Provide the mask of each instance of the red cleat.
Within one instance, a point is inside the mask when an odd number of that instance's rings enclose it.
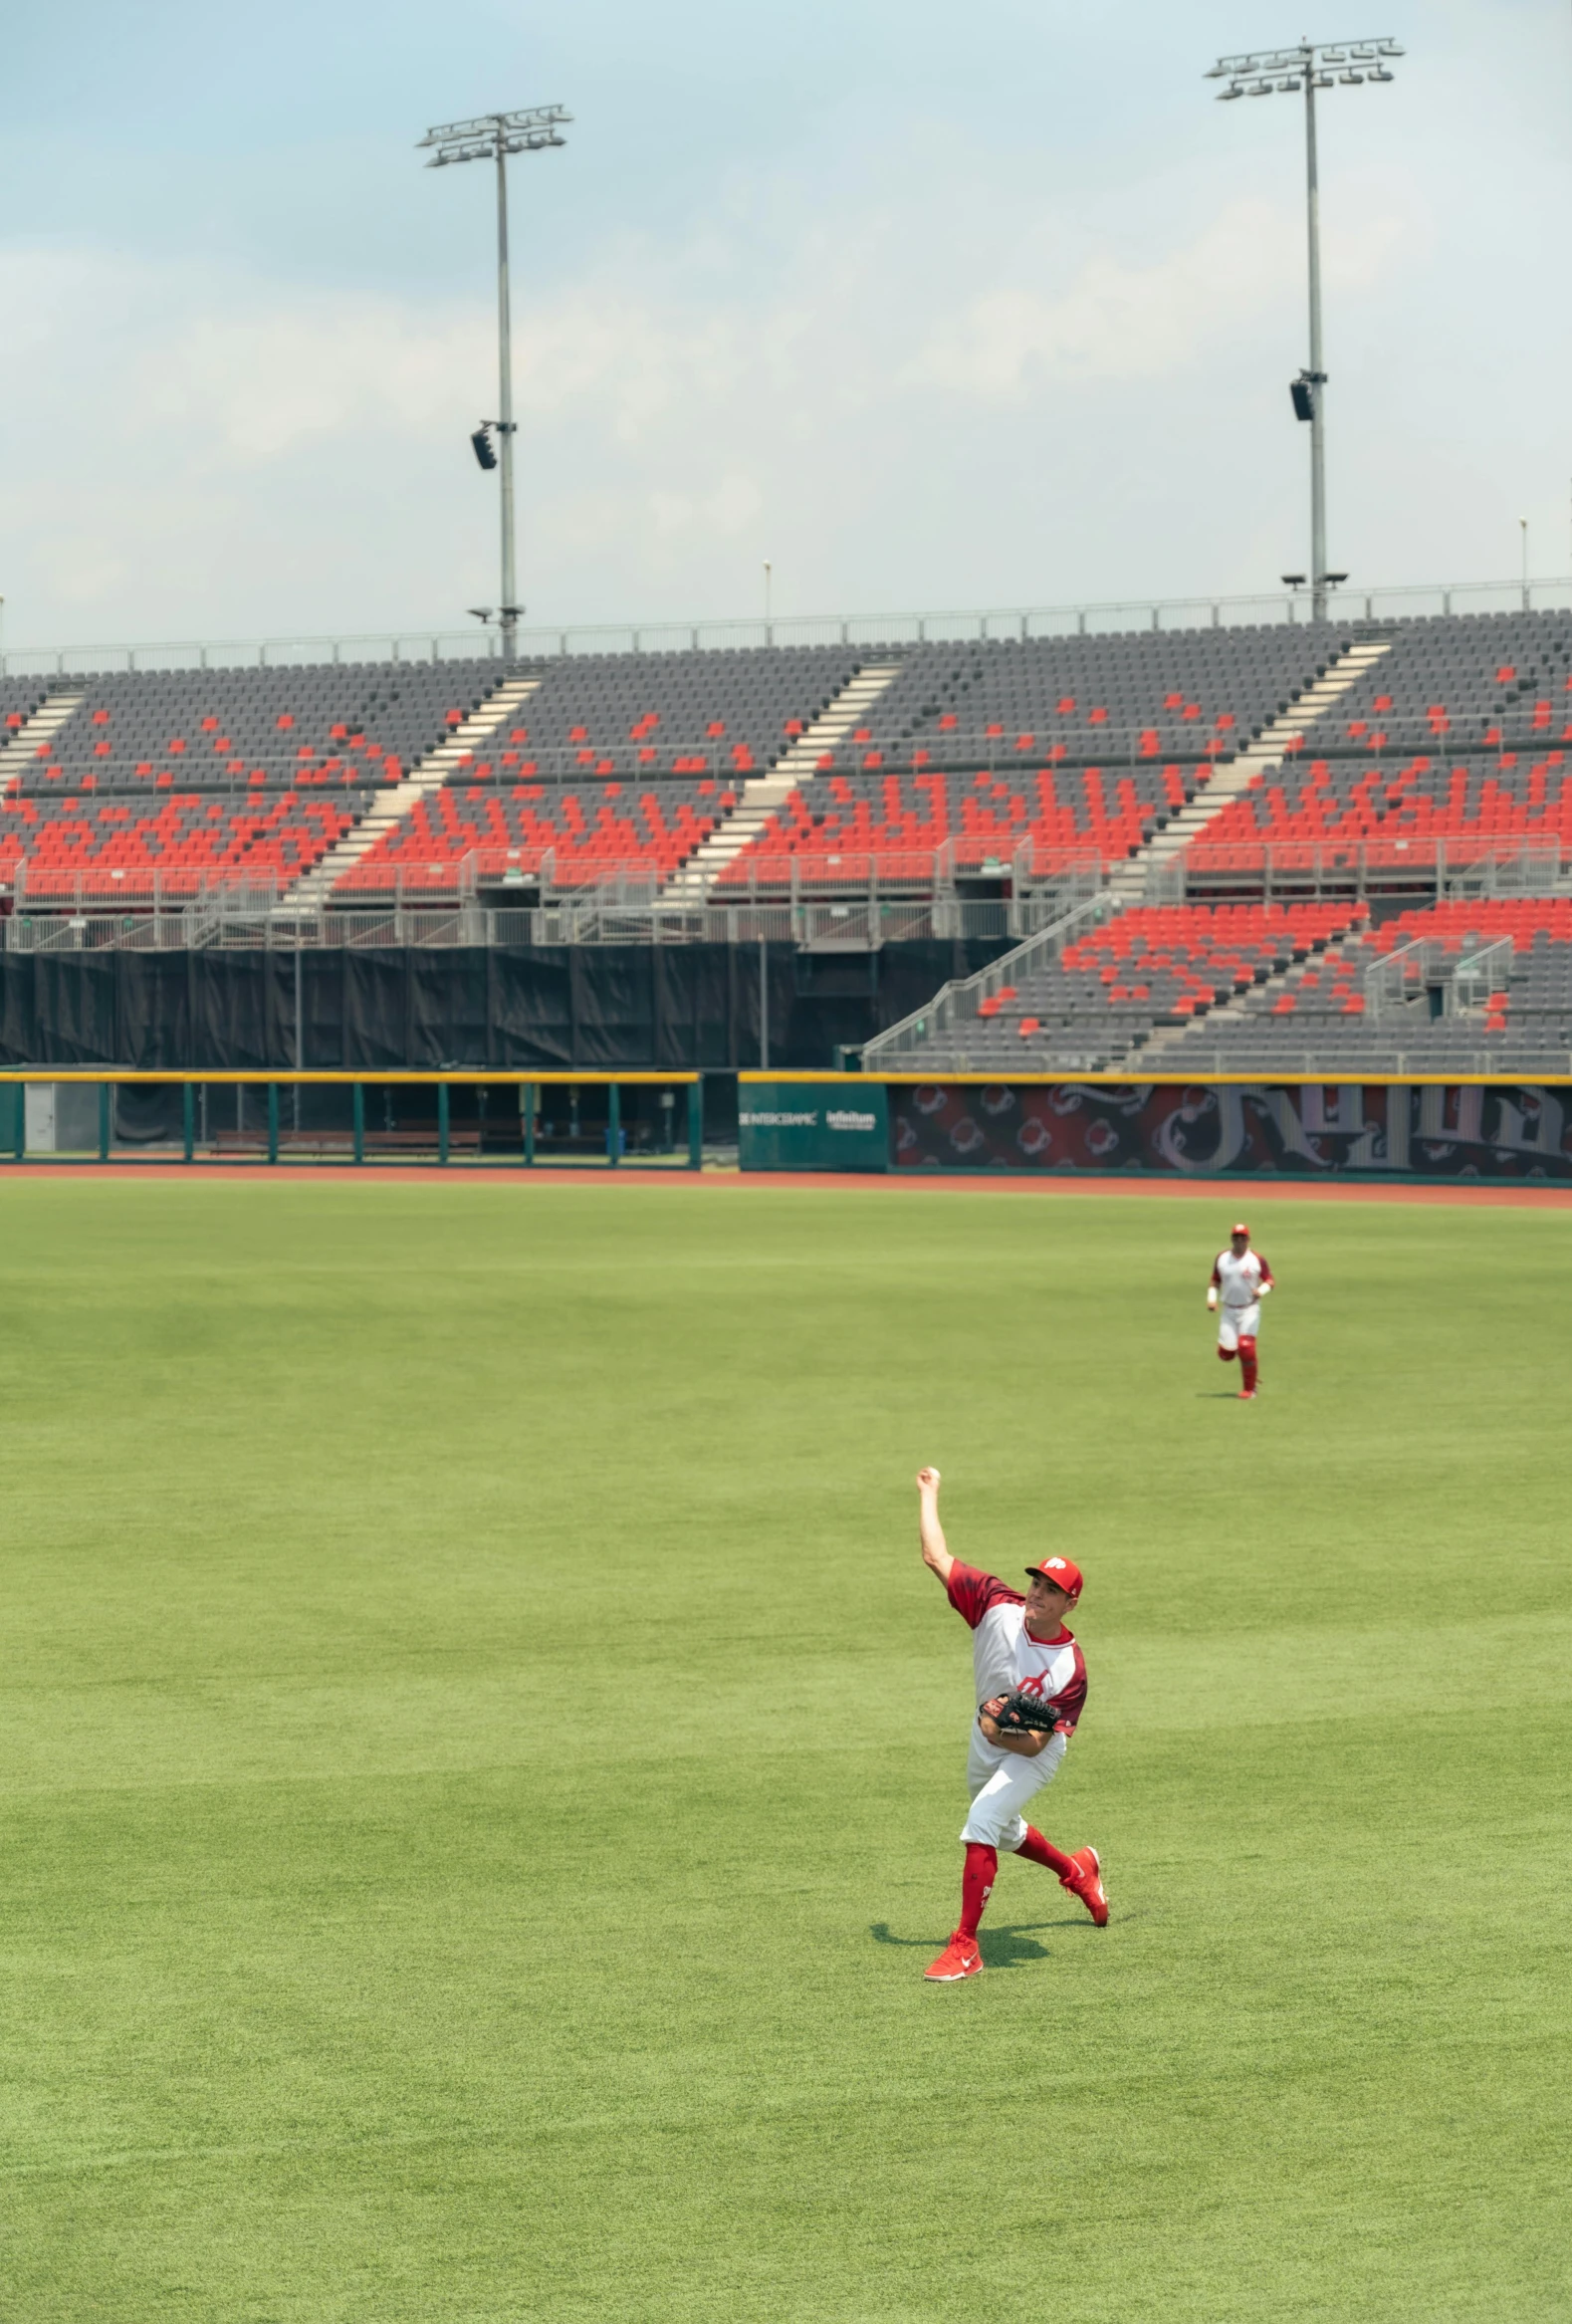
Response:
[[[1254,1400],[1257,1392],[1253,1389],[1245,1389],[1240,1391],[1237,1400],[1243,1401]]]
[[[1109,1916],[1109,1907],[1100,1877],[1100,1861],[1096,1849],[1089,1846],[1074,1853],[1069,1860],[1076,1868],[1074,1876],[1061,1880],[1061,1885],[1081,1900],[1095,1924],[1100,1927],[1106,1926]]]
[[[958,1932],[953,1935],[945,1950],[930,1966],[925,1973],[926,1979],[938,1981],[956,1981],[981,1975],[984,1966],[976,1938],[967,1938]]]

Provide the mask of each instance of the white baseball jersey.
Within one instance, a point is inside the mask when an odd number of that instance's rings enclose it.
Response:
[[[1271,1272],[1262,1255],[1250,1248],[1237,1259],[1229,1247],[1219,1254],[1212,1273],[1212,1283],[1219,1289],[1221,1305],[1225,1308],[1244,1308],[1258,1303],[1260,1285],[1272,1283]]]
[[[1051,1641],[1034,1640],[1025,1629],[1023,1596],[999,1579],[956,1559],[947,1585],[950,1602],[973,1629],[976,1694],[978,1705],[1018,1689],[1053,1705],[1058,1714],[1054,1733],[1072,1735],[1084,1704],[1087,1684],[1083,1653],[1067,1628]]]

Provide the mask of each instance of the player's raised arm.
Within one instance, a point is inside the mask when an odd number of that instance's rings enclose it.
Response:
[[[955,1561],[948,1549],[938,1511],[938,1498],[941,1480],[940,1472],[932,1467],[926,1467],[918,1472],[920,1544],[923,1561],[947,1587]]]

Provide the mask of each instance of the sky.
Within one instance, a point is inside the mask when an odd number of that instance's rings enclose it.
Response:
[[[488,109],[560,102],[573,115],[566,145],[511,164],[522,590],[529,625],[756,616],[769,560],[777,614],[867,613],[1255,591],[1308,562],[1308,430],[1294,422],[1286,385],[1306,359],[1302,108],[1283,97],[1220,106],[1203,74],[1221,53],[1313,38],[1391,34],[1407,47],[1391,87],[1334,90],[1321,106],[1331,566],[1371,585],[1514,576],[1526,517],[1535,574],[1572,576],[1572,317],[1562,253],[1572,188],[1572,7],[1558,0],[1389,0],[1382,15],[1315,21],[1275,0],[803,0],[770,11],[707,0],[587,0],[550,11],[500,0],[273,0],[266,11],[175,0],[82,0],[10,16],[0,165],[0,589],[7,646],[463,627],[466,606],[497,601],[497,480],[476,468],[468,434],[497,408],[494,191],[484,165],[428,172],[414,144],[428,125]]]

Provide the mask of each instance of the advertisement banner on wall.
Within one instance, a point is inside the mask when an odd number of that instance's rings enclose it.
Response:
[[[886,1171],[889,1167],[889,1125],[887,1091],[884,1083],[853,1078],[848,1086],[843,1083],[748,1080],[739,1084],[739,1131],[740,1165],[743,1170]]]
[[[892,1087],[893,1166],[896,1170],[1136,1171],[1198,1177],[1251,1173],[1311,1178],[1343,1172],[1483,1179],[1572,1180],[1572,1086],[1452,1084],[1097,1084],[1068,1081],[1049,1085],[913,1085]]]

